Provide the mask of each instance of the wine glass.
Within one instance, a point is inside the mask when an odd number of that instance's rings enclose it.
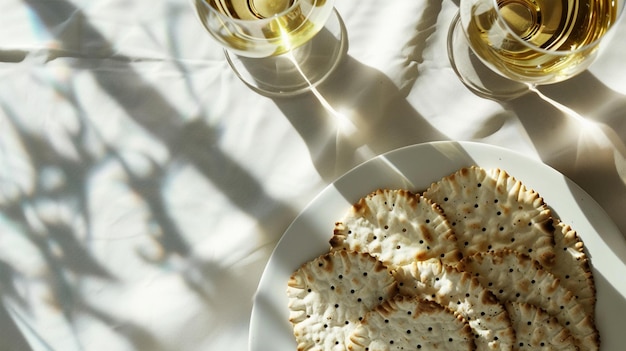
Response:
[[[498,100],[505,100],[520,96],[540,85],[555,83],[568,79],[585,70],[598,54],[599,45],[621,14],[624,0],[460,0],[459,11],[452,23],[448,37],[448,52],[452,66],[463,83],[477,95]]]
[[[226,59],[239,78],[255,91],[268,96],[289,96],[307,91],[321,82],[334,70],[347,50],[345,28],[334,6],[334,0],[193,0],[197,14],[207,30],[224,48]]]

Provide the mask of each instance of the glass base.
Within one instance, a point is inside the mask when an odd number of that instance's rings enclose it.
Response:
[[[347,52],[347,36],[345,26],[337,11],[333,8],[333,13],[323,28],[307,43],[285,54],[263,58],[250,58],[236,55],[226,50],[224,51],[228,62],[238,77],[253,90],[260,94],[271,97],[288,97],[306,92],[326,79],[338,65]]]
[[[531,91],[531,86],[508,79],[494,72],[482,63],[469,46],[468,41],[462,28],[458,12],[451,24],[448,36],[448,55],[452,66],[461,81],[474,93],[479,96],[495,100],[510,100],[523,95]]]

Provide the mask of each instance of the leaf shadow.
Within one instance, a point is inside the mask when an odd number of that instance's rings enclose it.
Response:
[[[9,101],[2,101],[2,107],[15,130],[32,167],[38,175],[46,166],[58,169],[65,177],[65,184],[51,192],[38,186],[30,193],[23,193],[0,209],[41,256],[45,265],[45,283],[51,294],[49,303],[59,309],[72,330],[79,348],[83,348],[75,325],[78,315],[91,317],[107,325],[118,324],[122,317],[87,304],[80,282],[86,279],[97,279],[111,286],[124,283],[119,280],[120,272],[110,271],[91,251],[91,219],[88,203],[89,177],[103,162],[112,160],[121,166],[129,189],[147,204],[151,218],[157,223],[158,235],[151,235],[161,256],[142,256],[145,261],[157,267],[174,257],[181,258],[198,274],[185,281],[191,291],[210,300],[214,295],[222,297],[238,290],[239,286],[233,282],[221,279],[226,286],[214,290],[202,288],[221,276],[226,276],[225,267],[209,261],[197,262],[192,244],[186,238],[186,233],[179,227],[163,197],[163,186],[170,164],[159,164],[154,160],[148,160],[151,171],[146,174],[136,173],[132,164],[119,153],[115,144],[106,141],[95,125],[89,123],[89,117],[70,88],[71,82],[57,91],[77,112],[80,127],[78,132],[67,137],[78,157],[69,158],[55,150],[47,139],[22,127],[19,121],[25,117],[11,110]],[[261,182],[217,145],[218,139],[216,131],[206,123],[206,111],[189,121],[154,87],[134,68],[133,59],[116,53],[112,45],[90,22],[76,5],[66,0],[45,1],[25,0],[24,2],[58,42],[58,48],[48,51],[47,62],[67,56],[73,58],[73,68],[90,72],[98,87],[119,105],[130,118],[166,148],[170,156],[169,163],[175,160],[189,163],[206,179],[216,186],[235,206],[257,220],[261,242],[274,243],[296,213],[289,205],[267,194]],[[20,269],[8,263],[0,276],[0,285],[9,287],[0,291],[0,297],[15,301],[27,314],[32,305],[17,287],[29,283],[20,276]],[[78,228],[57,214],[48,216],[36,215],[36,226],[28,213],[41,200],[67,204],[85,226]],[[159,349],[158,340],[145,326],[131,325],[129,330],[114,329],[134,345],[152,345],[149,349]],[[90,153],[89,144],[95,141],[104,150],[103,154]],[[188,94],[200,104],[199,97],[188,83]]]

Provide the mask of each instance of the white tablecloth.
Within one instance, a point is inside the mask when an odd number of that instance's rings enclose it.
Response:
[[[0,350],[94,350],[205,351],[246,350],[253,293],[273,248],[288,225],[315,195],[344,172],[375,156],[402,146],[437,140],[469,140],[515,149],[555,168],[586,190],[607,212],[622,232],[626,234],[626,66],[625,23],[622,19],[611,42],[589,70],[568,82],[542,88],[545,97],[531,94],[509,102],[490,101],[473,95],[459,82],[447,59],[446,38],[449,24],[458,7],[454,1],[422,0],[368,1],[338,1],[336,7],[346,24],[349,41],[348,57],[320,91],[335,114],[311,94],[287,99],[271,99],[252,92],[235,77],[218,46],[203,29],[187,0],[3,0],[0,6],[0,280]]]

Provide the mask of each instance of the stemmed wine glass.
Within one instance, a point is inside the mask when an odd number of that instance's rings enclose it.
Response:
[[[526,93],[538,85],[554,83],[568,79],[585,70],[597,56],[599,45],[622,12],[624,0],[460,0],[459,11],[451,25],[448,40],[448,52],[453,67],[463,83],[479,96],[500,100],[514,98]]]
[[[193,0],[196,11],[201,21],[210,34],[223,46],[226,59],[239,78],[255,91],[268,96],[287,96],[307,91],[324,80],[339,63],[346,50],[346,36],[343,22],[334,8],[334,0]]]

